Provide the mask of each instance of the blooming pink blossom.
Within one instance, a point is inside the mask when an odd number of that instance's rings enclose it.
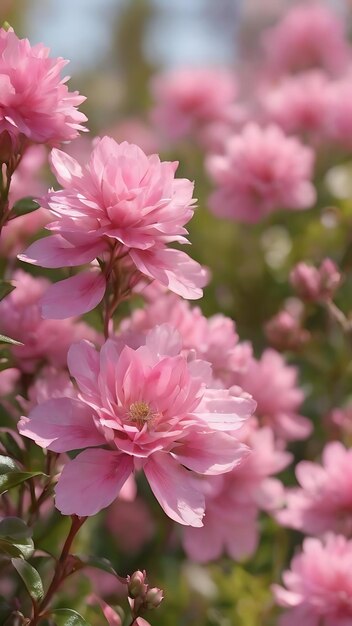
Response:
[[[349,626],[352,622],[352,567],[352,541],[349,541],[342,536],[329,535],[324,542],[314,538],[304,539],[302,552],[295,556],[291,563],[291,570],[286,570],[283,574],[284,587],[273,585],[273,590],[276,601],[280,606],[290,609],[279,620],[280,626],[294,626],[298,623],[302,626]]]
[[[283,357],[273,349],[266,349],[259,360],[252,358],[246,370],[236,378],[238,383],[245,391],[251,394],[257,403],[256,414],[262,424],[270,427],[278,437],[286,441],[304,439],[311,433],[312,426],[309,420],[298,413],[304,398],[304,392],[297,386],[298,371],[296,367],[287,365]]]
[[[166,136],[172,139],[179,139],[189,136],[202,129],[208,124],[216,122],[230,122],[235,116],[234,102],[237,95],[237,87],[234,74],[230,69],[213,67],[189,67],[176,69],[154,77],[151,87],[152,93],[156,103],[152,116],[157,127],[161,129]]]
[[[329,530],[350,536],[352,531],[352,450],[348,450],[340,442],[332,442],[325,446],[322,456],[322,465],[307,461],[300,462],[296,467],[296,476],[301,488],[287,489],[287,508],[280,512],[277,517],[280,523],[302,531],[311,535],[320,535]]]
[[[80,130],[84,130],[82,123],[86,121],[86,116],[77,110],[77,106],[86,99],[77,92],[69,92],[66,83],[68,78],[60,79],[60,72],[68,62],[61,58],[49,58],[49,49],[41,44],[32,47],[27,39],[19,39],[12,29],[6,30],[2,28],[0,32],[0,80],[1,84],[0,109],[0,133],[7,132],[10,136],[17,150],[24,140],[56,146],[62,142],[74,139]]]
[[[0,371],[0,402],[3,397],[8,395],[13,392],[14,389],[20,375],[20,371],[15,368],[10,368]]]
[[[227,474],[206,478],[203,485],[206,504],[206,512],[203,528],[185,528],[183,535],[183,546],[189,558],[198,562],[205,562],[218,558],[225,552],[234,559],[238,560],[253,554],[257,546],[259,537],[258,522],[259,510],[271,511],[281,506],[284,496],[284,490],[280,480],[270,477],[285,468],[291,460],[291,455],[276,448],[270,427],[256,430],[251,429],[245,440],[252,450],[249,456],[237,467]]]
[[[332,74],[339,73],[345,69],[351,57],[350,47],[347,40],[343,23],[332,10],[318,2],[295,5],[277,25],[264,32],[263,43],[266,55],[266,62],[271,71],[275,73],[281,73],[301,71],[315,67],[324,69]]]
[[[23,371],[29,372],[33,370],[44,361],[58,367],[63,367],[66,363],[68,349],[72,342],[85,338],[95,341],[99,335],[84,323],[73,320],[42,320],[39,303],[40,299],[50,284],[48,280],[41,278],[35,278],[18,269],[13,276],[12,282],[16,289],[0,302],[0,332],[25,344],[20,346],[11,346],[11,351],[18,367]]]
[[[181,524],[201,526],[204,509],[204,498],[196,474],[216,475],[229,471],[240,462],[248,449],[235,438],[233,433],[254,410],[255,404],[249,395],[239,391],[216,390],[207,387],[206,378],[208,370],[199,360],[187,361],[180,353],[182,346],[180,335],[165,324],[149,332],[141,347],[134,349],[122,342],[108,340],[98,354],[89,342],[81,342],[70,347],[68,362],[70,373],[76,380],[80,391],[78,399],[56,398],[39,405],[20,421],[19,428],[21,434],[32,439],[40,446],[58,452],[88,448],[65,465],[56,489],[56,505],[63,514],[92,515],[109,505],[117,496],[121,488],[134,469],[142,469],[155,496],[168,516]],[[97,448],[100,444],[110,448]]]
[[[122,321],[121,332],[145,333],[158,324],[168,323],[180,333],[185,351],[194,351],[197,357],[211,363],[213,374],[216,380],[226,386],[233,384],[233,376],[240,372],[244,371],[252,355],[252,350],[249,343],[240,343],[234,321],[220,313],[206,318],[199,307],[194,307],[175,294],[162,294],[158,293],[143,309],[136,309],[130,317]]]
[[[263,129],[254,124],[247,124],[241,134],[233,136],[227,142],[224,155],[212,155],[207,160],[207,170],[218,188],[210,195],[209,204],[212,211],[219,216],[250,223],[258,222],[274,211],[280,209],[300,210],[310,208],[315,203],[316,193],[311,180],[314,162],[314,154],[311,148],[304,146],[295,138],[285,136],[279,127],[271,126]]]
[[[156,528],[149,508],[146,502],[141,498],[137,498],[132,501],[122,500],[119,496],[107,510],[106,525],[118,547],[121,552],[131,555],[140,552],[147,542],[151,540],[155,533]]]
[[[273,122],[277,124],[287,133],[298,133],[313,139],[315,143],[326,139],[328,112],[330,108],[330,88],[332,83],[324,72],[316,70],[312,70],[292,76],[287,76],[276,86],[269,86],[262,97],[262,104],[267,117]]]
[[[90,262],[98,257],[104,265],[104,271],[84,272],[51,286],[43,299],[43,313],[45,317],[62,318],[85,312],[95,307],[103,297],[109,280],[121,297],[141,274],[158,281],[176,293],[191,299],[201,297],[206,275],[202,268],[185,253],[167,246],[169,242],[187,243],[185,225],[193,215],[193,185],[188,179],[174,179],[177,163],[161,162],[157,155],[147,157],[139,147],[128,143],[117,144],[112,138],[105,137],[96,143],[87,165],[82,169],[78,162],[61,151],[53,150],[51,159],[54,172],[64,189],[60,191],[50,191],[43,203],[58,219],[47,226],[53,235],[35,242],[20,258],[31,263],[51,268],[82,265]]]
[[[293,269],[290,275],[290,281],[297,293],[302,299],[310,301],[317,301],[329,299],[333,296],[336,290],[339,286],[341,282],[341,275],[335,263],[330,258],[325,258],[318,269],[303,262],[296,265]]]

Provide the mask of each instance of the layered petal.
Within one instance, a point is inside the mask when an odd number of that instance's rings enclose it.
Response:
[[[106,281],[104,275],[98,271],[86,271],[64,280],[58,282],[50,286],[43,297],[41,303],[43,317],[49,319],[63,319],[80,315],[94,309],[101,301],[104,295],[106,287]]]

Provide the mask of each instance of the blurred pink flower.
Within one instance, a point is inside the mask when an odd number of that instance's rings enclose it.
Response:
[[[328,113],[330,106],[330,88],[332,83],[324,72],[317,70],[312,70],[292,76],[287,76],[276,86],[267,87],[261,99],[262,105],[268,119],[277,124],[287,133],[297,133],[310,138],[316,143],[326,139]]]
[[[167,515],[181,524],[201,526],[204,509],[204,498],[196,478],[197,474],[215,475],[229,471],[241,461],[248,449],[232,435],[254,410],[255,404],[248,394],[208,388],[206,377],[209,369],[197,360],[189,361],[179,353],[182,347],[180,335],[165,324],[147,334],[144,344],[135,350],[122,342],[107,340],[99,354],[88,341],[72,345],[68,357],[69,372],[76,380],[80,390],[79,400],[67,398],[52,399],[36,407],[28,417],[23,417],[19,425],[20,433],[32,439],[39,445],[57,452],[63,452],[89,447],[65,465],[56,489],[56,505],[63,514],[92,515],[109,505],[117,496],[121,488],[134,469],[143,470],[154,494]],[[108,444],[111,449],[103,449],[94,447]]]
[[[199,307],[194,307],[175,294],[162,294],[158,293],[143,309],[136,309],[129,318],[124,319],[120,327],[122,332],[145,333],[158,324],[168,323],[178,331],[182,337],[183,349],[187,351],[193,350],[198,358],[203,359],[211,364],[214,377],[217,381],[221,381],[223,385],[228,386],[232,384],[233,375],[244,370],[249,362],[252,355],[252,347],[248,342],[240,344],[234,321],[220,313],[206,318]]]
[[[19,258],[30,263],[51,268],[83,265],[97,258],[104,260],[104,274],[97,268],[95,272],[84,272],[51,286],[43,298],[43,313],[45,317],[60,319],[85,312],[95,307],[103,299],[108,279],[118,286],[124,278],[127,282],[126,290],[130,288],[130,281],[143,274],[160,282],[171,290],[187,298],[196,299],[202,296],[202,288],[206,281],[206,272],[185,253],[167,246],[170,242],[188,243],[184,226],[191,218],[194,212],[193,185],[188,179],[174,179],[177,163],[161,162],[157,154],[147,157],[138,146],[126,143],[118,144],[111,138],[105,137],[95,144],[89,161],[84,169],[70,156],[58,150],[52,150],[52,167],[59,181],[64,187],[63,191],[50,191],[43,203],[58,219],[47,226],[53,235],[35,242]]]
[[[327,258],[322,261],[320,268],[316,268],[303,262],[297,264],[290,273],[290,282],[300,298],[309,301],[317,301],[329,299],[333,297],[341,282],[341,274],[335,263],[331,259]]]
[[[189,558],[198,562],[205,562],[219,558],[224,551],[232,558],[238,560],[253,554],[257,546],[259,538],[258,519],[259,510],[272,511],[281,506],[284,498],[284,488],[279,480],[270,477],[286,467],[291,460],[291,455],[276,448],[271,428],[263,428],[256,430],[251,429],[245,440],[251,448],[251,453],[240,465],[230,472],[221,476],[207,478],[203,485],[206,503],[206,512],[203,528],[185,528],[183,535],[183,546]]]
[[[315,189],[310,179],[313,175],[314,153],[312,149],[303,145],[295,138],[285,136],[279,127],[271,126],[263,129],[254,124],[247,124],[241,134],[230,137],[226,145],[224,155],[211,155],[206,162],[208,172],[218,188],[209,197],[209,207],[218,216],[249,223],[256,223],[274,211],[280,209],[300,210],[309,208],[314,204],[316,197]]]
[[[257,403],[255,414],[259,419],[261,424],[269,426],[278,438],[289,441],[307,438],[312,430],[312,425],[309,420],[298,413],[304,398],[303,390],[299,388],[297,383],[298,371],[296,367],[287,365],[283,357],[273,349],[266,349],[259,360],[252,358],[246,370],[237,377],[238,384],[254,398]]]
[[[301,349],[310,339],[310,333],[302,327],[302,323],[299,315],[294,311],[284,309],[280,311],[266,323],[264,328],[267,339],[272,346],[278,350],[283,351],[287,350],[296,351]]]
[[[31,372],[40,364],[45,362],[58,367],[63,367],[66,363],[68,349],[72,342],[85,338],[95,341],[99,335],[85,323],[72,320],[43,320],[41,316],[39,302],[43,294],[51,283],[44,278],[36,278],[18,269],[12,277],[12,282],[15,286],[14,290],[0,302],[0,333],[7,335],[23,343],[23,346],[11,346],[11,352],[19,369],[26,372]]]
[[[60,79],[60,72],[68,62],[61,58],[49,58],[49,49],[41,44],[32,47],[27,39],[19,39],[12,29],[7,30],[0,28],[0,75],[1,79],[0,114],[0,133],[8,132],[17,150],[25,139],[38,143],[46,143],[52,146],[57,146],[62,142],[74,139],[80,130],[85,130],[81,124],[87,120],[85,115],[76,109],[86,98],[76,92],[69,92],[66,83],[68,78]]]
[[[287,489],[287,508],[279,512],[277,516],[278,521],[284,525],[294,528],[311,535],[319,535],[330,530],[334,532],[351,536],[352,528],[352,450],[346,449],[341,442],[332,442],[325,446],[322,456],[322,465],[307,461],[300,462],[296,467],[296,476],[301,488]]]
[[[351,58],[351,50],[346,36],[344,24],[331,9],[318,2],[297,4],[287,11],[282,20],[275,26],[266,30],[263,37],[263,44],[268,68],[274,73],[283,73],[300,71],[316,67],[324,69],[333,74],[339,73],[345,70]]]
[[[289,609],[279,620],[280,626],[311,626],[350,626],[352,622],[352,541],[348,541],[342,536],[329,535],[324,542],[314,538],[304,539],[302,552],[295,556],[291,563],[291,570],[286,570],[283,574],[283,580],[286,588],[276,585],[272,587],[277,604]]]
[[[156,103],[152,116],[154,123],[168,138],[176,140],[191,136],[212,122],[230,122],[237,116],[234,107],[234,102],[237,96],[237,86],[234,72],[229,69],[218,67],[186,67],[169,71],[153,78],[151,86],[152,94]]]
[[[344,435],[348,436],[352,434],[352,404],[348,404],[341,408],[335,408],[331,410],[325,418],[325,422],[329,429],[332,427],[337,433],[338,436]]]

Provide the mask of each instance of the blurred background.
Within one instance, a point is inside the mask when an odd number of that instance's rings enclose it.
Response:
[[[235,320],[241,340],[250,340],[258,356],[266,344],[263,326],[293,294],[287,277],[293,265],[303,259],[318,261],[325,254],[337,259],[344,270],[352,267],[351,241],[346,242],[347,233],[352,224],[352,203],[349,196],[333,195],[336,185],[324,186],[318,161],[315,183],[320,185],[317,206],[309,212],[280,212],[259,224],[249,225],[217,218],[208,211],[207,202],[211,186],[204,169],[204,147],[192,142],[169,142],[155,135],[151,122],[152,97],[150,87],[151,77],[160,71],[185,66],[222,66],[233,69],[246,99],[256,79],[256,70],[246,71],[260,56],[260,37],[263,29],[272,26],[293,6],[300,3],[295,0],[0,0],[0,20],[10,22],[20,37],[28,37],[32,44],[44,42],[54,55],[69,59],[70,91],[77,89],[88,98],[81,108],[87,115],[91,135],[110,134],[116,139],[140,144],[146,152],[161,152],[162,158],[180,160],[178,175],[195,180],[195,195],[198,199],[198,209],[190,226],[191,256],[210,268],[212,279],[200,306],[206,315],[222,312]],[[151,497],[148,505],[152,514],[140,503],[132,510],[129,502],[120,502],[108,529],[116,532],[107,535],[100,518],[91,520],[83,532],[83,538],[97,554],[109,557],[123,574],[138,568],[149,570],[152,582],[165,588],[166,601],[153,617],[153,626],[233,626],[271,626],[276,623],[269,586],[284,566],[286,557],[293,549],[284,531],[267,518],[260,520],[264,539],[255,558],[244,565],[225,559],[204,568],[185,560],[175,530]],[[315,419],[322,407],[328,406],[326,380],[314,366],[314,344],[310,359],[302,369],[316,391],[315,403],[307,401],[304,413]],[[320,0],[318,4],[330,6],[347,24],[352,4],[350,0]],[[352,304],[351,276],[347,280],[342,309],[350,311]],[[81,157],[84,149],[85,138],[72,143],[71,153]],[[330,352],[318,354],[317,358],[330,371]],[[342,153],[341,161],[348,164],[349,181],[352,166],[350,153]],[[319,327],[320,312],[312,314],[308,322]],[[324,173],[336,164],[324,155]],[[48,549],[57,536],[49,534],[46,540]],[[344,344],[339,340],[338,350],[344,355]],[[345,368],[348,356],[341,358],[341,368]],[[289,355],[289,360],[296,363],[300,357]],[[82,587],[82,599],[86,591],[84,582],[78,582]],[[295,452],[300,459],[299,443]],[[97,585],[106,583],[95,579]]]

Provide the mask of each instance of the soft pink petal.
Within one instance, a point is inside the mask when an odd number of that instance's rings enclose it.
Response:
[[[217,389],[215,390],[210,389],[205,392],[201,403],[197,409],[197,416],[205,422],[209,428],[216,430],[224,430],[231,431],[239,429],[243,425],[243,421],[249,418],[253,413],[256,407],[256,403],[250,395],[246,394],[236,396],[232,395],[226,390]]]
[[[153,493],[168,516],[175,521],[181,524],[199,527],[203,526],[202,519],[204,512],[204,497],[191,473],[184,469],[170,454],[164,453],[155,453],[147,462],[144,467],[144,471]]]
[[[221,432],[209,432],[207,433],[192,433],[190,437],[174,450],[174,455],[181,464],[194,471],[202,474],[211,475],[221,474],[230,470],[237,465],[246,457],[249,452],[249,448],[229,435]]]
[[[82,169],[78,162],[69,155],[62,151],[57,149],[53,149],[50,156],[50,162],[54,173],[57,179],[62,186],[70,185],[75,177],[82,178]]]
[[[82,393],[95,396],[97,392],[97,388],[100,362],[99,354],[92,344],[89,341],[83,340],[72,345],[71,346],[68,352],[67,361],[69,371],[72,377],[74,377]]]
[[[101,241],[96,242],[83,245],[74,245],[59,235],[52,235],[38,240],[28,247],[26,251],[17,257],[22,261],[48,268],[59,268],[63,267],[83,265],[92,261],[104,250],[105,244]]]
[[[202,528],[197,528],[189,527],[185,528],[183,538],[183,545],[188,557],[198,563],[205,563],[219,558],[222,554],[224,546],[222,536],[212,518],[208,524],[207,513],[204,520],[205,524]]]
[[[47,319],[63,319],[78,316],[95,308],[101,301],[104,295],[106,287],[106,281],[104,275],[100,272],[90,271],[86,271],[64,280],[58,282],[50,286],[41,300],[42,316]]]
[[[136,250],[130,250],[130,255],[135,264],[140,271],[148,276],[157,280],[174,292],[187,299],[198,299],[202,297],[203,293],[202,288],[207,284],[208,278],[207,273],[201,265],[192,259],[184,252],[174,249],[168,249],[149,250],[144,251]]]
[[[40,446],[59,453],[77,449],[99,445],[106,443],[104,438],[96,429],[93,419],[94,412],[89,406],[75,399],[66,397],[49,400],[37,406],[30,412],[29,417],[22,417],[18,425],[19,433],[33,440]]]
[[[122,626],[122,622],[121,618],[111,606],[107,604],[104,600],[95,594],[93,594],[88,599],[89,603],[94,603],[99,604],[106,620],[109,626]]]
[[[74,460],[67,463],[64,468],[56,488],[56,507],[65,515],[92,516],[109,505],[116,498],[127,479],[133,470],[133,460],[129,456],[108,450],[98,449],[86,450],[77,456]]]

